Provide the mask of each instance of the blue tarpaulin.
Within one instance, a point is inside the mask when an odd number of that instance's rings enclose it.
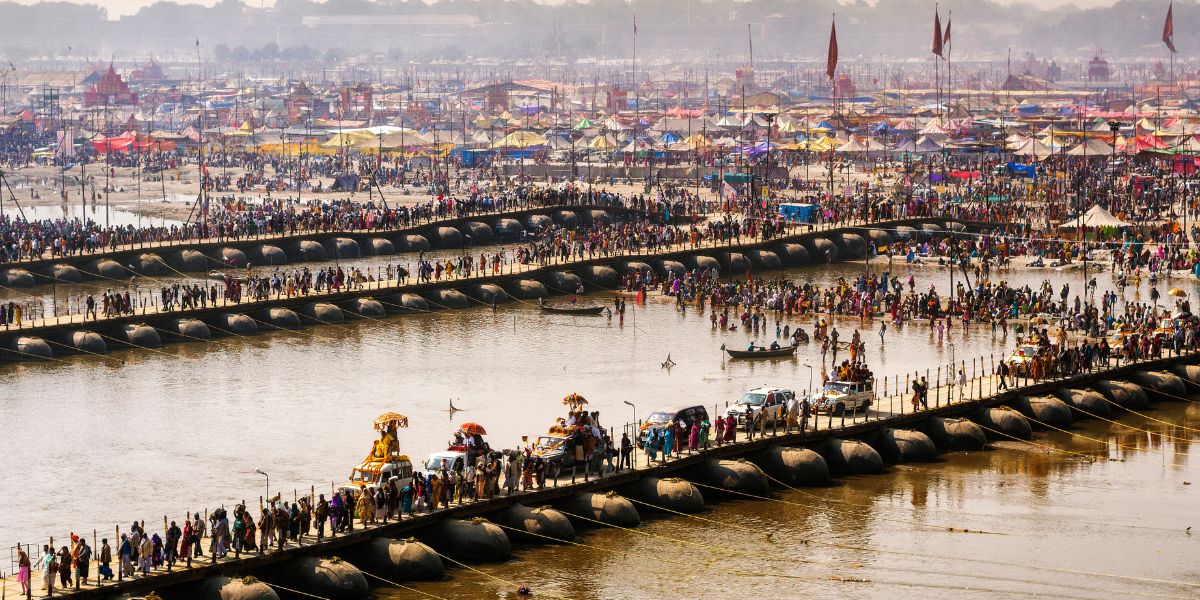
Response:
[[[1009,162],[1007,166],[1008,171],[1013,174],[1019,176],[1037,179],[1036,167],[1032,165],[1025,165]]]

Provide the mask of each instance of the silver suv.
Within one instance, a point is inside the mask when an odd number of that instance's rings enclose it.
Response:
[[[725,415],[734,417],[739,425],[744,425],[748,411],[752,409],[757,419],[760,412],[767,423],[781,422],[785,419],[787,402],[795,397],[795,393],[791,390],[782,388],[759,387],[747,392],[734,404],[726,409]]]

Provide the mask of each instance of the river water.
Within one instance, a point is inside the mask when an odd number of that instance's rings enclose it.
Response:
[[[652,296],[646,308],[631,305],[625,320],[545,315],[529,303],[418,315],[164,347],[160,352],[114,352],[111,359],[71,356],[58,363],[4,365],[0,382],[0,495],[8,500],[0,528],[0,547],[100,529],[101,537],[137,518],[150,523],[264,494],[264,479],[255,469],[269,473],[271,491],[330,490],[369,450],[374,417],[389,410],[407,414],[412,426],[400,433],[402,449],[417,458],[442,448],[457,423],[470,420],[485,424],[493,447],[515,447],[522,435],[537,436],[562,412],[561,398],[572,390],[586,396],[606,426],[619,427],[635,415],[643,417],[658,406],[692,402],[722,406],[758,384],[807,388],[810,374],[804,363],[821,366],[817,344],[802,347],[796,360],[752,363],[725,362],[719,347],[743,348],[754,336],[743,331],[717,332],[694,309],[682,314]],[[695,597],[716,589],[790,597],[812,592],[866,598],[918,594],[922,597],[1040,595],[1063,597],[1123,597],[1137,591],[1193,598],[1196,588],[1078,573],[1083,571],[1177,581],[1200,581],[1195,558],[1199,538],[1182,531],[1195,524],[1200,478],[1190,443],[1092,421],[1081,432],[1135,449],[1111,451],[1127,462],[1091,462],[1024,444],[998,443],[988,452],[949,454],[940,464],[896,466],[885,476],[847,478],[828,488],[779,494],[781,502],[729,500],[715,504],[703,521],[680,517],[647,519],[644,534],[596,529],[580,537],[589,547],[519,547],[511,562],[478,567],[483,573],[568,597]],[[878,321],[864,326],[868,361],[880,377],[933,369],[950,361],[1010,353],[1016,336],[956,326],[941,343],[925,324],[910,324],[878,341]],[[420,588],[446,598],[507,597],[516,587],[457,568],[451,579]],[[824,285],[862,271],[861,263],[780,272]],[[1045,278],[1082,288],[1081,274],[1013,270],[1003,277],[1036,286]],[[1155,418],[1200,429],[1195,404],[1156,407]],[[1057,433],[1043,438],[1048,445],[1089,453],[1102,446]],[[917,287],[948,287],[948,271],[917,266]],[[1122,422],[1161,433],[1165,424],[1126,417]],[[1169,428],[1169,436],[1193,440],[1197,430]],[[858,319],[837,319],[844,340]],[[1200,291],[1191,283],[1173,282],[1193,296]],[[955,534],[946,527],[993,532]],[[676,364],[670,371],[660,366],[669,354]],[[688,546],[665,538],[679,538],[708,546]],[[812,331],[810,318],[792,321]],[[1034,571],[1035,564],[1065,571]],[[448,414],[450,401],[464,412]],[[405,595],[379,589],[378,596]]]

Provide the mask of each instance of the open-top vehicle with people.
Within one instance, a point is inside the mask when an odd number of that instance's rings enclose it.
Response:
[[[349,484],[359,489],[374,488],[394,479],[399,480],[401,487],[411,482],[413,475],[413,466],[408,456],[399,452],[397,433],[397,428],[408,427],[408,418],[397,413],[388,412],[377,418],[374,425],[380,436],[373,444],[371,450],[358,467],[353,468],[349,477]]]

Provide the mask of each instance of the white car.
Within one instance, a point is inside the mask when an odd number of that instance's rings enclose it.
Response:
[[[786,406],[788,401],[794,398],[795,394],[791,389],[760,387],[747,392],[734,404],[726,409],[725,415],[735,417],[739,426],[744,424],[747,412],[752,409],[756,415],[765,412],[764,416],[767,423],[774,423],[784,420],[786,413]]]
[[[871,406],[874,396],[873,379],[862,381],[831,381],[825,384],[824,388],[810,396],[809,400],[816,413],[826,413],[839,416],[849,411],[851,414],[864,411]]]

